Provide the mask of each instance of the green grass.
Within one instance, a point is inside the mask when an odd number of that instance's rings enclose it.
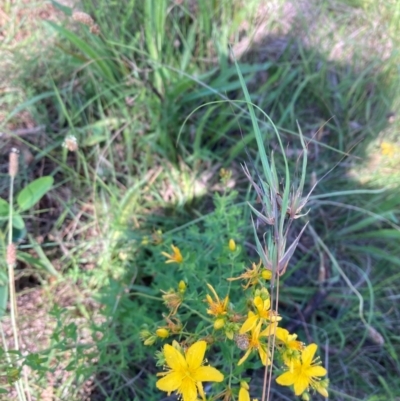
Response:
[[[17,278],[24,272],[40,279],[42,289],[50,293],[51,306],[58,298],[51,295],[54,283],[45,270],[36,269],[51,262],[61,274],[56,287],[65,287],[73,300],[77,292],[83,294],[78,305],[70,301],[47,311],[53,320],[53,337],[39,355],[47,358],[46,367],[69,365],[71,382],[53,385],[58,400],[79,400],[84,381],[94,377],[94,400],[161,399],[154,386],[155,362],[138,337],[140,326],[161,320],[160,291],[173,285],[175,277],[157,275],[164,266],[160,254],[172,240],[188,253],[195,253],[199,269],[201,257],[210,264],[220,249],[212,244],[234,232],[247,254],[245,261],[256,260],[255,250],[246,244],[254,242],[247,200],[252,200],[239,163],[252,158],[258,170],[263,171],[251,120],[228,44],[234,49],[246,38],[253,37],[247,53],[237,61],[253,103],[268,114],[279,130],[290,169],[301,179],[299,125],[309,149],[305,193],[321,179],[310,199],[309,225],[283,279],[280,311],[287,321],[298,322],[299,336],[319,343],[328,363],[332,400],[393,400],[400,396],[398,348],[399,238],[399,151],[391,158],[380,153],[382,141],[399,146],[397,109],[399,104],[398,47],[400,6],[395,1],[310,1],[302,7],[283,0],[267,2],[267,9],[257,15],[261,1],[137,1],[84,1],[82,7],[99,25],[101,34],[97,37],[60,10],[55,22],[32,21],[32,34],[16,41],[21,3],[13,3],[7,13],[6,39],[0,48],[3,85],[0,95],[2,149],[19,146],[23,155],[17,189],[41,175],[53,175],[56,185],[48,197],[24,217],[31,237],[25,236],[19,247],[35,258],[18,266]],[[280,182],[284,182],[285,169],[278,140],[269,122],[256,107],[255,113],[269,161],[273,151]],[[228,191],[219,181],[218,173],[221,167],[234,171],[230,183],[240,195],[224,205],[212,202],[214,191]],[[61,146],[68,134],[77,137],[78,151],[69,152]],[[30,388],[38,395],[50,383],[38,372],[39,381]],[[45,133],[21,135],[18,130],[30,127],[43,125]],[[165,243],[153,245],[151,236],[160,228]],[[6,180],[1,180],[2,199],[9,195]],[[274,389],[273,399],[287,399],[281,389]],[[262,35],[256,35],[256,26],[266,26]],[[92,333],[83,340],[79,338],[84,329]],[[308,304],[313,312],[301,320]],[[315,299],[323,290],[325,294],[316,305]],[[147,235],[151,245],[141,245]],[[88,363],[88,352],[97,362]],[[2,178],[7,169],[3,158]],[[261,385],[261,375],[253,377]]]

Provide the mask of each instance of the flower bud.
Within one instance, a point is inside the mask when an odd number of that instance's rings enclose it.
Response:
[[[139,334],[141,339],[144,340],[145,340],[151,336],[152,335],[150,331],[146,329],[142,330],[141,330]]]
[[[247,390],[249,390],[249,386],[247,382],[243,381],[241,381],[240,384],[241,387]]]
[[[225,323],[225,320],[222,318],[218,318],[220,319],[216,319],[214,323],[214,328],[215,330],[219,330],[224,327]]]
[[[261,274],[262,278],[265,280],[270,280],[272,277],[272,272],[269,270],[263,270]]]
[[[187,287],[185,282],[182,280],[181,280],[178,285],[178,289],[180,293],[184,293],[185,292]]]
[[[302,394],[301,400],[304,401],[310,401],[310,397],[309,393],[305,392]]]
[[[144,345],[146,346],[150,346],[154,344],[157,339],[157,337],[156,336],[152,336],[150,337],[144,341]]]
[[[230,251],[233,252],[236,250],[236,245],[235,241],[231,238],[229,241],[229,242],[228,246]]]
[[[158,328],[156,331],[156,335],[160,338],[167,338],[169,335],[169,331],[165,328]]]

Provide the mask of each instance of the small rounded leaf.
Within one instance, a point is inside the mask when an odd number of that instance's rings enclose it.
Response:
[[[9,203],[5,200],[1,198],[0,199],[0,217],[7,217],[9,212]]]
[[[12,224],[15,229],[19,230],[23,230],[25,227],[24,221],[23,221],[22,217],[18,214],[14,214],[12,217]]]

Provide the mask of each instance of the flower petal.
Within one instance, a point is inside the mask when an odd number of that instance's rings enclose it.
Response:
[[[169,393],[176,390],[180,387],[182,382],[183,376],[181,373],[175,372],[171,372],[161,379],[156,382],[156,387],[161,390]]]
[[[186,353],[186,360],[188,365],[191,370],[195,370],[200,367],[201,364],[204,358],[204,356],[207,344],[205,341],[199,341],[190,346]]]
[[[201,399],[204,400],[205,400],[205,395],[202,383],[200,381],[196,383],[197,389],[199,393]]]
[[[293,385],[296,379],[297,375],[296,375],[292,372],[288,371],[284,373],[276,378],[276,382],[281,385],[284,386],[288,386]]]
[[[241,387],[239,393],[239,401],[250,401],[250,396],[248,390],[244,389],[246,388]]]
[[[259,337],[265,337],[276,334],[277,337],[277,331],[281,328],[277,327],[278,323],[276,322],[274,322],[267,326],[259,335]]]
[[[258,318],[258,316],[254,314],[254,313],[250,311],[246,320],[243,324],[239,332],[239,334],[243,334],[249,331],[256,325]]]
[[[163,350],[167,365],[174,371],[178,371],[182,369],[187,369],[187,363],[183,355],[177,350],[172,346],[168,344],[165,344]]]
[[[189,377],[186,377],[182,382],[179,392],[182,394],[183,401],[196,401],[197,399],[197,389],[194,380]]]
[[[210,366],[200,366],[192,375],[192,376],[195,381],[202,382],[206,381],[209,382],[220,382],[224,379],[224,375],[215,368]]]
[[[264,302],[260,296],[256,296],[253,301],[254,304],[259,314],[264,310]]]
[[[307,375],[310,376],[324,376],[327,374],[327,370],[324,367],[320,366],[313,366],[308,369],[307,370]]]
[[[313,359],[318,347],[316,344],[313,343],[309,345],[302,351],[302,364],[306,366],[311,365]]]
[[[276,338],[283,342],[283,343],[287,343],[289,334],[288,330],[284,329],[285,328],[278,327],[276,330]]]
[[[261,361],[264,366],[266,366],[267,360],[267,354],[263,346],[260,343],[258,350]],[[268,359],[268,364],[269,366],[270,362]]]
[[[300,395],[306,390],[310,383],[310,378],[305,375],[299,375],[296,379],[294,386],[295,395]]]
[[[239,361],[237,365],[239,366],[247,359],[250,354],[251,350],[251,348],[249,348],[244,355]]]

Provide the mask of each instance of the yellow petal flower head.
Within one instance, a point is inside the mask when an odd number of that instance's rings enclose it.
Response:
[[[261,296],[258,295],[254,297],[253,301],[256,311],[256,313],[249,311],[247,320],[243,324],[239,332],[240,335],[249,331],[256,326],[259,321],[264,323],[266,321],[276,322],[282,320],[275,312],[270,310],[270,306],[271,306],[269,297],[263,300]]]
[[[267,353],[267,345],[261,341],[261,337],[267,337],[274,334],[277,324],[276,322],[272,323],[265,329],[261,331],[262,322],[259,322],[257,326],[252,329],[250,335],[247,335],[247,339],[243,338],[246,334],[239,334],[240,345],[238,344],[238,340],[236,341],[238,345],[242,350],[247,345],[247,350],[244,356],[238,361],[238,366],[245,362],[246,359],[248,358],[252,351],[258,351],[259,355],[261,361],[264,366],[268,363],[269,366],[271,362]]]
[[[245,382],[243,380],[240,384],[241,387],[239,391],[239,401],[250,401],[249,389],[249,385]]]
[[[283,386],[294,386],[295,395],[299,396],[310,387],[320,391],[319,381],[319,377],[327,375],[327,370],[318,364],[317,359],[319,358],[313,359],[318,347],[316,344],[309,344],[301,353],[301,360],[293,361],[292,369],[282,374],[276,379],[277,383]],[[327,394],[326,387],[325,389]]]
[[[210,366],[202,366],[203,361],[206,348],[206,341],[199,341],[191,345],[184,356],[179,350],[168,344],[164,345],[163,351],[166,362],[169,368],[168,372],[157,374],[165,376],[156,382],[157,388],[170,394],[175,391],[181,396],[183,401],[196,401],[198,393],[204,400],[205,397],[202,382],[221,382],[224,377],[218,370]]]
[[[392,158],[396,152],[396,147],[394,144],[387,142],[382,142],[381,147],[381,154],[390,158]]]
[[[173,252],[172,254],[169,254],[165,252],[161,252],[161,254],[167,258],[167,261],[164,263],[176,263],[180,264],[183,262],[183,258],[181,252],[179,248],[173,245],[171,245]]]
[[[232,239],[230,239],[228,245],[230,251],[233,252],[236,250],[236,244],[234,240]]]
[[[296,340],[298,335],[294,334],[289,334],[288,330],[283,328],[277,327],[276,332],[276,343],[278,347],[285,365],[289,367],[289,370],[292,370],[294,361],[299,360],[301,355],[301,350],[305,348],[302,342]]]
[[[221,300],[220,300],[214,288],[209,284],[207,284],[208,287],[212,293],[215,299],[215,302],[213,299],[208,293],[206,296],[206,300],[209,304],[209,308],[206,313],[216,316],[226,315],[229,301],[229,297],[227,295],[222,302]]]

